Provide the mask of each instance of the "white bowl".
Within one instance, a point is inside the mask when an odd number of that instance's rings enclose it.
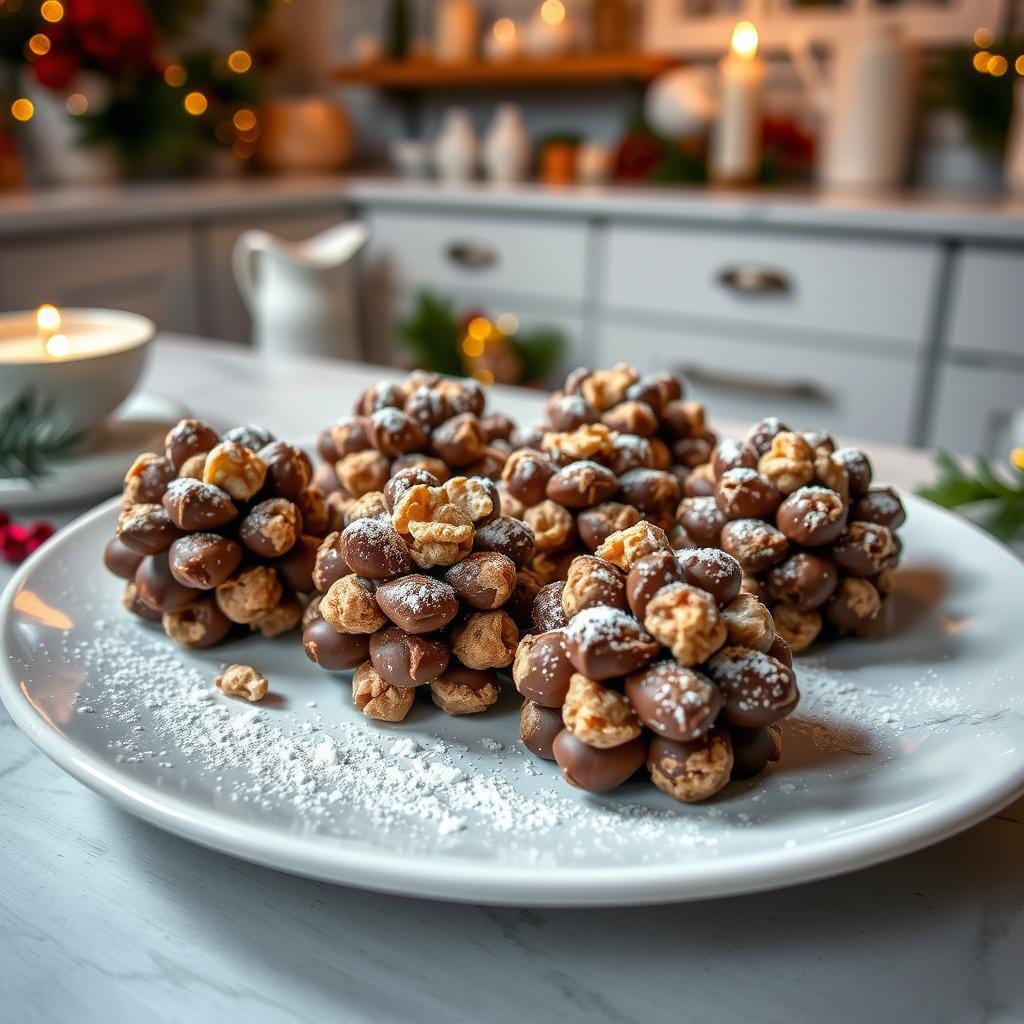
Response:
[[[68,336],[74,345],[84,342],[104,346],[100,351],[75,352],[61,358],[47,357],[41,340],[35,353],[35,313],[29,312],[0,314],[0,411],[18,396],[31,390],[40,401],[51,401],[63,427],[68,429],[89,431],[101,422],[126,399],[133,389],[145,365],[149,345],[157,331],[152,320],[138,314],[98,309],[72,308],[62,310],[60,332]],[[5,356],[4,345],[10,346]]]

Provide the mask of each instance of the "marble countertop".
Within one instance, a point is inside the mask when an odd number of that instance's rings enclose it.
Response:
[[[589,1024],[683,1019],[694,1024],[894,1021],[1007,1024],[1024,1019],[1024,871],[1024,799],[956,838],[883,866],[795,889],[677,906],[596,911],[481,908],[378,895],[294,878],[191,845],[126,815],[71,779],[37,751],[0,708],[0,906],[1,1018],[24,1023],[246,1020],[250,1024],[343,1020],[348,1024],[416,1021]],[[178,398],[218,425],[257,419],[282,435],[309,436],[309,422],[327,422],[347,411],[355,391],[381,374],[373,368],[308,361],[268,362],[227,344],[201,348],[174,338],[158,342],[143,388]],[[928,462],[921,454],[869,445],[880,476],[908,486],[928,475]],[[508,391],[501,404],[526,419],[537,413],[540,398]]]
[[[553,188],[534,183],[500,187],[480,182],[452,185],[365,175],[332,176],[283,178],[258,177],[221,180],[73,187],[0,194],[0,238],[38,237],[41,233],[91,230],[227,216],[243,217],[263,210],[294,211],[336,205],[340,215],[347,205],[365,203],[547,215],[613,217],[683,223],[718,223],[726,225],[1012,242],[1024,242],[1024,199],[964,197],[903,193],[878,196],[767,189],[755,191],[718,190],[705,187],[633,187],[617,186]]]

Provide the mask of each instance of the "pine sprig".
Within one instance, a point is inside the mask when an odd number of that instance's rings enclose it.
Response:
[[[934,459],[940,471],[940,478],[934,485],[918,489],[920,495],[947,508],[955,508],[967,505],[985,506],[980,523],[994,535],[1004,540],[1011,540],[1024,530],[1024,469],[1014,458],[1010,463],[1010,472],[997,471],[982,455],[977,457],[973,473],[946,452],[939,452]]]
[[[53,459],[67,452],[83,438],[84,431],[72,428],[64,417],[55,410],[53,399],[40,399],[32,389],[26,389],[0,410],[0,477],[35,480],[47,474],[51,468],[49,464]]]

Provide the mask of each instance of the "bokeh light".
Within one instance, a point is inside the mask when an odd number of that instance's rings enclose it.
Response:
[[[196,91],[192,91],[186,94],[183,103],[186,112],[193,116],[198,116],[203,114],[208,108],[208,103],[207,99],[203,93]]]
[[[35,112],[34,104],[28,99],[23,97],[19,97],[13,101],[10,108],[11,114],[16,121],[23,122],[27,122],[32,118]]]

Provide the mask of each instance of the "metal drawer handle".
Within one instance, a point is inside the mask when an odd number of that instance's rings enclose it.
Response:
[[[467,269],[477,270],[490,268],[496,265],[499,259],[497,250],[485,243],[465,240],[449,243],[446,249],[446,254],[449,260]]]
[[[796,379],[790,381],[766,379],[757,376],[713,370],[694,365],[685,365],[675,368],[685,379],[695,384],[711,388],[755,395],[827,403],[833,400],[829,390],[815,381]]]
[[[767,267],[755,264],[737,264],[720,270],[717,276],[718,283],[728,289],[744,296],[778,295],[789,294],[793,289],[790,280],[783,272]]]

